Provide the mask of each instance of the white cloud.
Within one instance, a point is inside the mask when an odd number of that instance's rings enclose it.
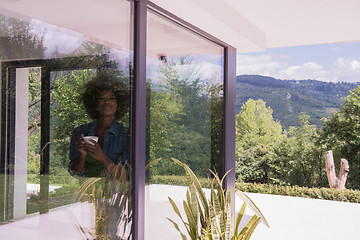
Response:
[[[360,82],[360,61],[352,58],[337,58],[333,64],[326,69],[321,63],[315,62],[307,62],[300,65],[290,65],[287,57],[283,55],[263,54],[259,55],[237,55],[237,75],[244,74],[256,74],[274,77],[279,79],[296,80],[304,80],[311,79],[330,82],[336,82],[340,81],[349,82]]]
[[[285,61],[287,57],[280,55],[262,54],[260,55],[237,55],[237,75],[246,74],[253,74],[270,75],[274,74],[279,70],[287,67],[288,63]]]
[[[315,79],[323,81],[327,80],[325,79],[326,71],[323,70],[323,66],[317,63],[313,62],[307,62],[302,65],[298,66],[290,66],[285,69],[280,70],[276,75],[275,77],[281,79],[293,80],[292,79],[300,80]]]
[[[193,80],[198,79],[201,81],[210,82],[213,84],[218,83],[222,83],[223,79],[223,68],[221,64],[211,62],[201,61],[195,61],[190,64],[186,64],[184,65],[180,64],[176,64],[172,66],[172,70],[174,70],[177,75],[184,79]],[[149,57],[147,60],[147,78],[150,79],[154,83],[160,83],[164,77],[163,72],[160,70],[165,67],[164,63],[158,59]]]
[[[330,71],[328,73],[337,77],[337,81],[354,82],[360,82],[360,61],[354,59],[348,58],[347,59],[343,58],[338,58],[333,64]]]

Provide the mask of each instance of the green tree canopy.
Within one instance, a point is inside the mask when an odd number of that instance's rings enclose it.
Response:
[[[291,185],[306,186],[324,186],[326,183],[326,173],[324,169],[323,150],[321,147],[316,144],[318,137],[318,130],[315,125],[310,125],[309,120],[310,117],[304,113],[301,113],[299,118],[300,126],[291,126],[288,131],[285,131],[285,136],[282,141],[277,150],[277,154],[280,159],[281,179],[286,183]]]
[[[270,107],[266,107],[266,103],[262,99],[257,100],[249,99],[243,106],[240,112],[236,117],[236,172],[238,180],[250,182],[259,182],[264,183],[279,182],[279,167],[276,161],[277,159],[273,148],[278,144],[282,137],[282,128],[280,122],[274,120],[272,116],[272,110]]]
[[[222,144],[218,140],[222,135],[222,115],[223,111],[222,102],[223,102],[221,85],[212,84],[212,79],[201,79],[196,72],[196,67],[193,61],[183,59],[170,61],[164,63],[159,70],[158,81],[151,83],[151,89],[148,89],[149,99],[149,128],[150,141],[149,145],[150,153],[149,159],[151,163],[150,168],[152,175],[168,175],[183,174],[179,167],[170,160],[172,157],[180,159],[190,165],[195,172],[201,176],[208,176],[209,173],[208,168],[217,167],[215,162],[209,161],[215,158],[217,153],[214,149],[222,148]]]
[[[259,144],[263,144],[266,145],[272,143],[276,139],[280,137],[282,132],[282,128],[280,122],[274,120],[272,115],[273,111],[270,107],[266,107],[266,102],[260,99],[258,100],[249,99],[243,106],[240,112],[236,117],[236,138],[238,142],[242,144],[242,146],[246,148],[255,146]]]
[[[5,15],[0,15],[0,29],[1,33],[0,40],[0,59],[4,60],[23,59],[40,59],[44,56],[45,48],[43,44],[43,33],[41,32],[32,31],[32,26],[28,22],[24,20],[20,20],[16,18],[9,17]]]
[[[349,162],[350,169],[347,182],[350,187],[355,188],[359,188],[360,180],[360,103],[360,86],[359,86],[349,92],[348,96],[343,99],[344,102],[338,112],[333,113],[331,117],[323,119],[323,126],[320,133],[320,139],[319,144],[324,145],[327,150],[333,150],[335,161],[339,162],[340,158],[346,158]]]

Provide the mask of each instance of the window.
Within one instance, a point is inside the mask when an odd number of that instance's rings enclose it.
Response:
[[[78,0],[70,5],[63,1],[52,2],[49,6],[46,1],[37,4],[9,2],[2,4],[3,9],[0,13],[0,24],[2,35],[0,39],[0,53],[2,84],[1,112],[2,124],[1,129],[0,222],[4,223],[1,227],[3,232],[15,239],[19,238],[19,228],[31,228],[41,239],[50,238],[55,234],[64,239],[82,239],[83,235],[90,236],[102,233],[99,222],[94,219],[110,209],[104,202],[109,200],[90,199],[94,204],[84,202],[85,198],[74,198],[74,192],[81,191],[80,187],[87,179],[71,176],[68,170],[70,141],[75,127],[94,121],[86,112],[80,100],[80,95],[85,83],[105,72],[117,77],[127,89],[127,102],[131,102],[130,98],[132,62],[131,28],[132,24],[132,3],[127,1],[117,1],[112,4],[97,4],[95,0],[85,5]],[[130,114],[128,110],[118,123],[126,129],[130,129]],[[117,234],[130,234],[131,221],[124,226],[117,226]],[[45,216],[49,220],[41,221],[41,216]],[[131,187],[127,193],[131,196]],[[63,14],[59,16],[54,12]]]
[[[145,233],[146,239],[161,239],[174,233],[171,223],[165,218],[174,216],[167,197],[179,197],[175,200],[182,202],[185,196],[184,170],[170,159],[175,158],[187,164],[201,179],[207,179],[210,175],[209,169],[222,173],[223,155],[224,71],[224,48],[164,17],[149,10],[148,14],[147,63],[147,160],[146,212]],[[172,181],[175,185],[166,185]]]

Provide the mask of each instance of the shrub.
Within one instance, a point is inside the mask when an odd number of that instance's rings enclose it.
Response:
[[[298,197],[318,199],[339,201],[356,203],[360,203],[360,191],[358,190],[345,189],[345,190],[326,188],[314,188],[294,186],[284,186],[267,184],[251,183],[236,183],[236,188],[244,192],[279,195]],[[149,183],[156,184],[184,185],[188,185],[187,184],[185,176],[152,176]],[[210,188],[211,181],[206,178],[199,178],[201,185],[205,188]]]
[[[326,188],[313,188],[294,186],[282,186],[266,184],[250,183],[236,183],[236,188],[242,191],[247,192],[268,194],[289,196],[298,197],[318,199],[340,201],[358,203],[360,203],[360,190],[343,189],[345,190]]]

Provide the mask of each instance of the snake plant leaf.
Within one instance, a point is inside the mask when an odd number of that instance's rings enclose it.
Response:
[[[211,191],[211,202],[214,208],[215,215],[217,215],[222,209],[222,205],[221,207],[220,202],[218,198],[217,199],[217,195],[215,190],[212,186]]]
[[[254,215],[243,228],[239,234],[240,239],[244,239],[248,231],[250,230],[251,226],[252,226],[259,220],[261,219],[258,216]]]
[[[212,239],[211,229],[211,225],[210,225],[206,228],[201,228],[201,240],[212,240],[213,238]]]
[[[209,212],[210,214],[209,207],[209,206],[204,192],[200,183],[198,179],[191,169],[185,164],[178,160],[174,158],[172,158],[172,160],[185,169],[186,174],[188,182],[189,188],[193,186],[198,194],[199,197],[205,213],[205,217],[208,218],[209,218]]]
[[[218,198],[218,195],[217,195],[215,190],[212,185],[211,190],[211,205],[213,208],[214,213],[214,217],[216,217],[217,224],[216,225],[218,229],[219,233],[223,233],[225,230],[225,223],[226,219],[225,218],[224,207]]]
[[[196,225],[198,225],[200,215],[199,210],[197,198],[196,194],[193,195],[189,194],[189,191],[187,191],[186,194],[187,203],[190,209],[191,213],[194,218],[195,222],[196,220]]]
[[[181,220],[183,220],[180,212],[175,202],[169,197],[168,196],[169,201],[172,206],[175,213],[179,216]]]
[[[224,190],[222,186],[222,180],[219,179],[218,174],[215,173],[211,170],[209,170],[212,174],[214,177],[213,182],[212,180],[212,185],[214,185],[214,181],[216,183],[214,188],[217,190],[218,197],[220,201],[221,206],[223,206],[224,202],[224,197],[225,195]]]
[[[208,222],[208,218],[205,217],[205,214],[203,210],[200,206],[199,198],[196,198],[199,211],[199,215],[201,227],[203,229],[208,229],[210,225],[209,220]]]
[[[243,204],[239,212],[238,212],[235,224],[234,235],[237,236],[238,234],[240,224],[243,217],[245,213],[246,208],[246,204],[244,202]]]
[[[217,216],[215,215],[211,220],[211,234],[213,239],[216,240],[220,240],[221,238],[219,226],[219,220]],[[212,208],[211,206],[210,208]]]
[[[181,217],[181,214],[176,204],[172,199],[173,198],[168,197],[168,199],[173,208],[174,212],[180,217]]]
[[[74,195],[74,200],[76,201],[80,201],[84,196],[87,192],[88,189],[94,184],[100,180],[102,179],[100,178],[89,178],[81,184],[81,185],[77,191]]]
[[[263,215],[260,210],[252,200],[243,192],[237,189],[233,189],[234,193],[241,198],[254,213],[258,216],[259,216],[263,223],[268,227],[270,227],[267,221]]]
[[[244,237],[244,240],[249,240],[258,224],[259,224],[260,220],[260,219],[258,216],[255,221],[250,225],[250,227],[246,233]]]
[[[187,240],[186,235],[182,233],[177,223],[176,223],[172,220],[168,218],[167,218],[174,226],[176,230],[180,233],[182,240]]]
[[[178,216],[181,220],[185,227],[189,235],[190,235],[190,231],[188,225],[183,219],[179,210],[175,202],[169,197],[168,196],[169,201],[172,206],[174,211]]]
[[[196,194],[196,190],[191,177],[190,174],[187,174],[187,181],[189,185],[187,186],[189,187],[190,195],[187,199],[188,199],[188,202],[190,205],[194,203],[195,204],[197,204],[193,202],[195,198],[197,198]],[[188,195],[188,190],[187,193]]]
[[[198,239],[198,227],[197,222],[196,222],[194,217],[191,212],[190,208],[186,202],[184,200],[183,203],[184,210],[188,220],[189,228],[190,233],[189,234],[192,240],[193,239]]]
[[[226,191],[226,195],[225,200],[226,203],[224,207],[225,207],[224,212],[225,212],[227,216],[225,217],[229,218],[230,216],[231,220],[231,226],[230,224],[231,230],[230,228],[232,235],[234,231],[234,224],[231,206],[232,204],[232,192],[230,191]]]
[[[232,216],[231,211],[227,211],[223,213],[226,214],[226,221],[225,236],[225,240],[230,240],[233,235],[233,220]],[[231,209],[229,206],[227,209]]]

